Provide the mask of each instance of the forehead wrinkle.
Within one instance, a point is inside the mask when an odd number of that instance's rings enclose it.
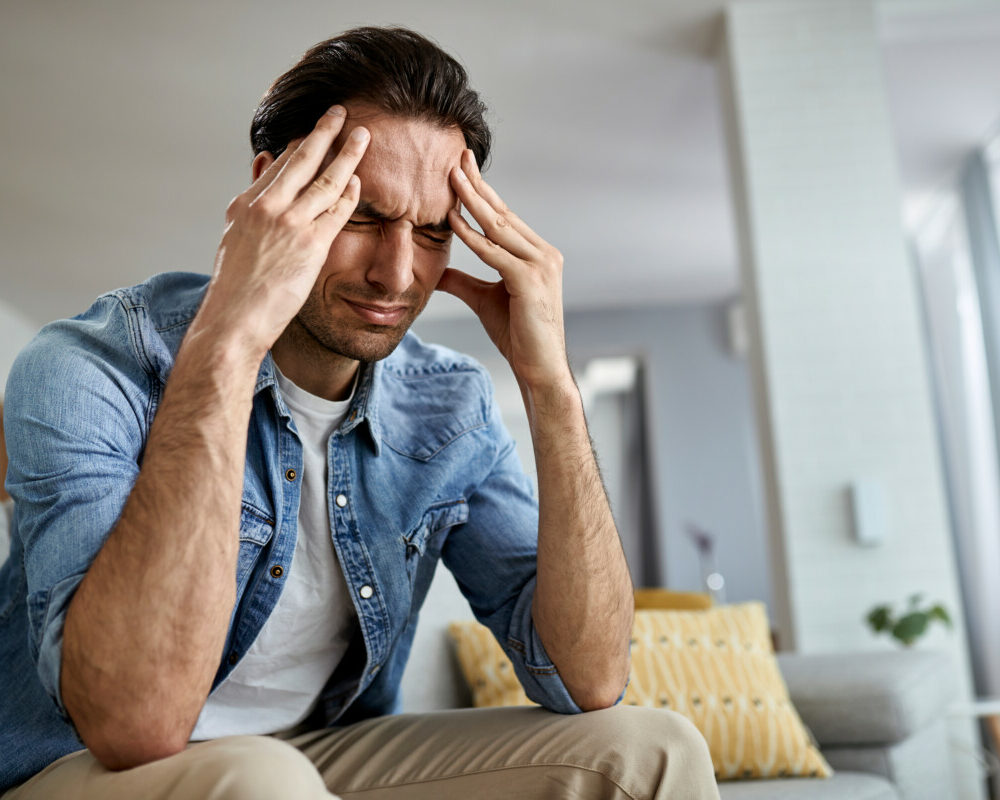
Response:
[[[410,216],[414,227],[451,230],[447,220],[448,211],[458,205],[457,196],[452,189],[449,176],[451,168],[458,164],[465,147],[464,137],[458,127],[443,127],[424,120],[395,117],[378,112],[364,105],[348,104],[348,123],[338,135],[325,162],[329,162],[340,149],[353,128],[361,124],[371,132],[370,143],[356,170],[361,182],[362,201],[369,204],[383,219],[394,220]]]
[[[361,182],[362,205],[366,205],[387,221],[409,218],[415,227],[446,226],[448,210],[456,205],[457,197],[451,187],[447,171],[421,167],[419,159],[412,163],[400,162],[390,156],[386,149],[372,153],[372,159],[365,158],[359,166],[358,172]]]

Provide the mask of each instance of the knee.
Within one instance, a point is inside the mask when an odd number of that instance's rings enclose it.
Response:
[[[636,798],[718,798],[717,787],[708,746],[701,732],[684,716],[668,710],[625,706],[620,706],[577,716],[584,735],[600,748],[600,770],[618,782]]]
[[[315,767],[300,751],[285,742],[265,736],[234,736],[198,744],[189,749],[190,763],[183,776],[184,787],[176,796],[208,798],[212,800],[272,800],[276,797],[295,797],[310,800],[322,798],[328,800],[332,797]]]

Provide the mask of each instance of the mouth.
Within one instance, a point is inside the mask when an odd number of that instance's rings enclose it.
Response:
[[[393,326],[399,323],[408,313],[408,306],[402,305],[384,305],[372,303],[361,303],[344,299],[344,301],[356,315],[369,324],[384,326]]]

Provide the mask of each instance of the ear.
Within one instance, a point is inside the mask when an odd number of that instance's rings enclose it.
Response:
[[[252,182],[255,182],[259,177],[275,159],[269,151],[263,151],[256,155],[252,163]]]

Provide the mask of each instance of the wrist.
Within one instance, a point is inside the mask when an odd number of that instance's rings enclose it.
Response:
[[[270,347],[270,343],[247,323],[246,318],[240,318],[215,304],[208,297],[193,320],[185,336],[181,351],[197,350],[202,358],[207,359],[207,363],[223,367],[252,369],[255,376],[261,362]]]
[[[208,325],[196,318],[185,336],[175,361],[174,372],[179,368],[186,373],[192,369],[204,379],[215,375],[218,382],[231,390],[245,383],[252,386],[255,381],[262,361],[268,349],[261,346],[243,331],[234,326]]]
[[[518,381],[529,418],[539,415],[564,415],[571,414],[578,409],[582,410],[582,398],[578,387],[568,366],[564,374],[547,380],[530,383],[523,381]]]

